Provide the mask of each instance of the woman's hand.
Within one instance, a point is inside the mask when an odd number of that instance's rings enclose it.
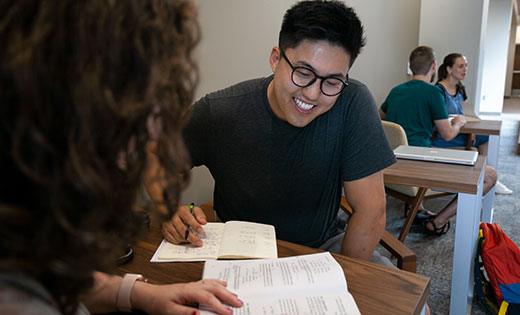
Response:
[[[131,293],[131,302],[133,307],[144,311],[150,314],[190,314],[188,315],[200,314],[197,309],[182,304],[193,302],[197,302],[201,304],[205,304],[212,308],[215,313],[222,314],[232,314],[231,309],[223,303],[236,307],[242,306],[242,302],[237,296],[226,289],[226,282],[212,279],[207,279],[196,282],[166,285],[155,285],[139,281],[135,283]]]

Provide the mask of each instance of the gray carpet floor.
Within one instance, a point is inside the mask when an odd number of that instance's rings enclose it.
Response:
[[[455,228],[457,223],[454,216],[451,220],[451,230],[446,234],[439,237],[422,234],[420,227],[412,228],[405,241],[406,245],[417,254],[417,273],[431,277],[431,288],[428,302],[432,314],[449,314],[449,309]],[[513,195],[495,195],[495,210],[493,219],[516,244],[520,246],[520,195],[520,149],[517,143],[518,138],[520,121],[517,116],[502,115],[503,124],[501,131],[498,172],[500,181],[513,190]],[[397,237],[404,222],[403,211],[404,203],[397,199],[387,196],[387,230]],[[425,207],[435,212],[439,211],[454,197],[446,197],[425,201]],[[472,309],[472,314],[485,314],[481,307],[474,302]]]

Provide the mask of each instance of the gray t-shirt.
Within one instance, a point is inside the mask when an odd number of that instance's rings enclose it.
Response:
[[[340,205],[343,182],[360,179],[383,169],[395,162],[395,157],[385,137],[374,100],[365,85],[352,79],[331,109],[302,128],[292,126],[275,115],[268,104],[267,88],[273,76],[243,82],[220,91],[205,96],[194,105],[192,116],[184,131],[185,140],[194,166],[206,165],[215,179],[214,206],[222,221],[243,220],[275,225],[277,238],[313,247],[317,247],[334,234],[333,222]]]

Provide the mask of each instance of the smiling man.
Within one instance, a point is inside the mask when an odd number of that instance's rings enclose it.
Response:
[[[366,86],[348,78],[349,70],[364,44],[363,27],[354,11],[338,1],[302,1],[293,6],[285,14],[277,46],[272,49],[269,60],[274,75],[240,83],[228,88],[205,96],[193,106],[192,116],[184,131],[184,138],[194,166],[206,165],[215,179],[214,206],[220,220],[244,220],[275,225],[278,238],[367,260],[370,258],[384,230],[385,220],[385,195],[381,170],[396,162],[381,126],[375,103]],[[170,222],[163,225],[163,235],[173,243],[183,243],[187,225],[200,232],[207,221],[201,209],[195,208],[192,215],[187,206],[181,206]],[[354,211],[345,230],[337,216],[343,189]],[[189,233],[188,242],[199,246],[203,243],[195,234]],[[161,195],[148,188],[152,195],[158,201]]]

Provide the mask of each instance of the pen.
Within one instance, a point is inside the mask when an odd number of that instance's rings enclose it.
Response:
[[[188,224],[185,234],[185,239],[186,241],[189,235],[190,227]],[[191,214],[193,213],[194,203],[191,203],[189,207],[190,211],[190,215]]]

